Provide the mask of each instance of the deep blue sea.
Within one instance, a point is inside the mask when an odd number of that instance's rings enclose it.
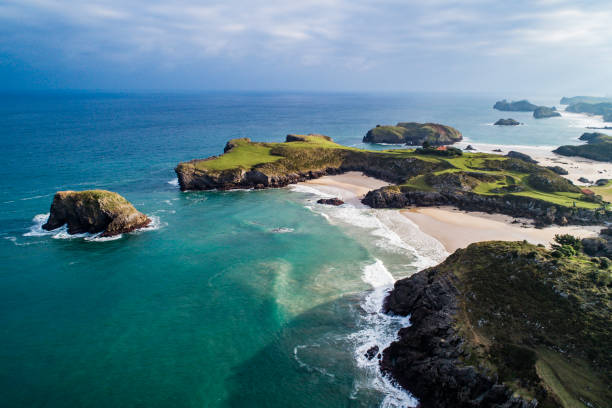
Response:
[[[165,94],[38,93],[0,95],[0,400],[4,407],[356,407],[414,405],[410,395],[395,389],[378,373],[376,362],[365,359],[362,354],[373,345],[384,347],[407,321],[378,314],[383,295],[393,281],[443,259],[444,251],[394,211],[347,208],[324,208],[315,204],[316,192],[303,187],[264,191],[179,192],[173,169],[178,162],[221,153],[228,138],[247,137],[259,141],[282,141],[287,133],[324,133],[343,145],[362,146],[361,139],[370,127],[402,121],[433,121],[455,126],[473,143],[551,146],[576,142],[588,121],[578,116],[537,121],[528,113],[495,112],[491,106],[506,95],[237,93]],[[154,227],[107,241],[40,231],[56,190],[101,188],[118,192],[155,220]],[[502,117],[512,117],[526,124],[517,128],[491,127],[491,123]],[[556,104],[556,98],[532,98],[534,103]]]

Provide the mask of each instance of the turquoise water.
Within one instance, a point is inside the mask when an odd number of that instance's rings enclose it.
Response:
[[[305,189],[222,192],[179,192],[172,168],[180,161],[221,153],[225,140],[238,137],[280,142],[286,133],[313,132],[326,133],[342,144],[361,146],[361,137],[373,125],[407,120],[436,121],[456,126],[473,142],[536,145],[571,143],[583,132],[581,119],[535,121],[526,114],[510,114],[527,125],[515,130],[489,126],[491,122],[507,115],[490,109],[497,96],[322,94],[69,94],[0,95],[0,142],[3,164],[0,169],[0,328],[0,393],[4,406],[160,407],[295,406],[400,406],[414,403],[407,394],[394,390],[361,355],[370,346],[391,341],[398,326],[407,323],[377,314],[384,291],[392,282],[440,259],[444,252],[395,213],[351,208],[324,208],[313,203],[317,195]],[[68,238],[60,232],[41,234],[39,226],[56,190],[102,188],[118,191],[155,220],[155,228],[124,235],[121,239],[101,242],[84,237]],[[534,102],[552,104],[555,100],[543,98]]]

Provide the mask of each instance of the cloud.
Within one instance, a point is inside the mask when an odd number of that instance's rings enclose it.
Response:
[[[612,52],[612,5],[608,1],[520,0],[515,2],[438,0],[425,2],[416,1],[382,0],[375,2],[363,0],[303,0],[298,2],[251,0],[202,1],[192,0],[165,1],[155,0],[101,0],[86,2],[67,0],[5,0],[0,7],[0,49],[6,58],[19,58],[34,66],[59,70],[63,67],[111,65],[121,72],[151,67],[154,60],[166,72],[188,66],[210,67],[211,61],[238,66],[282,67],[284,71],[314,68],[361,72],[393,72],[389,65],[396,64],[396,76],[415,65],[455,64],[468,67],[470,61],[476,66],[506,62],[508,57],[524,59],[561,52],[568,61],[575,57],[609,60],[604,54]]]

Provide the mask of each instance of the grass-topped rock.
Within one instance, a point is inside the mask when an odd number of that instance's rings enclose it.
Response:
[[[540,106],[534,110],[533,116],[537,119],[546,118],[556,117],[560,117],[561,115],[556,109],[556,107],[552,107]]]
[[[500,119],[494,123],[494,125],[499,126],[517,126],[521,124],[521,123],[511,118],[507,118],[509,119]]]
[[[196,190],[279,187],[327,175],[356,171],[393,183],[394,186],[371,191],[362,201],[372,207],[387,208],[398,208],[414,205],[451,205],[468,210],[487,211],[532,218],[542,224],[559,223],[593,224],[609,219],[612,215],[603,203],[587,199],[577,187],[551,170],[527,161],[528,157],[507,157],[493,154],[464,152],[451,147],[440,149],[432,146],[414,149],[366,150],[339,145],[323,135],[289,135],[285,143],[257,143],[244,138],[229,141],[223,155],[181,163],[175,168],[182,190]]]
[[[441,264],[396,282],[385,302],[385,310],[396,315],[411,315],[411,326],[400,330],[399,339],[384,350],[381,368],[418,398],[423,408],[470,407],[565,407],[607,407],[612,399],[611,383],[612,363],[609,353],[612,348],[612,272],[607,258],[593,258],[582,253],[580,240],[569,236],[560,236],[551,250],[522,242],[488,242],[478,243],[457,251]]]
[[[147,226],[151,221],[147,216],[138,211],[123,197],[117,193],[103,190],[89,190],[85,191],[61,191],[55,194],[48,219],[43,228],[47,230],[53,230],[67,224],[69,234],[88,233],[97,233],[102,232],[101,236],[114,236]]]
[[[377,126],[367,132],[363,139],[363,142],[370,143],[405,144],[415,146],[419,146],[426,142],[432,146],[439,146],[452,144],[462,140],[462,135],[458,130],[449,126],[431,123],[401,122],[394,126],[389,125]]]
[[[504,111],[512,111],[529,112],[533,112],[538,106],[533,104],[526,100],[514,101],[510,102],[504,99],[496,102],[493,108],[497,110]]]
[[[579,156],[599,161],[605,161],[612,162],[612,137],[602,133],[584,133],[579,139],[587,142],[586,144],[580,145],[569,145],[561,146],[554,150],[555,153],[566,156]]]

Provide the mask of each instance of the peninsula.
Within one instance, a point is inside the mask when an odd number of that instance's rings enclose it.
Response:
[[[554,150],[555,153],[566,156],[578,156],[600,161],[612,162],[612,136],[601,133],[584,133],[579,139],[586,142],[586,144],[578,145],[564,145]]]
[[[285,143],[259,143],[246,139],[235,139],[228,142],[223,155],[181,163],[175,168],[181,190],[196,190],[281,187],[291,184],[328,175],[357,171],[393,184],[369,192],[362,201],[374,208],[402,208],[412,206],[431,206],[448,205],[467,210],[490,212],[534,219],[539,224],[596,224],[612,219],[612,215],[602,197],[584,194],[580,188],[551,170],[519,158],[482,153],[462,152],[458,149],[429,147],[416,149],[366,150],[343,146],[335,143],[328,137],[320,135],[290,135]]]
[[[458,250],[439,265],[397,282],[385,301],[385,310],[396,315],[411,315],[411,326],[399,330],[399,339],[382,352],[381,368],[417,397],[423,407],[511,407],[516,408],[541,407],[606,406],[612,398],[608,385],[612,379],[612,368],[608,353],[612,346],[612,311],[609,300],[612,275],[608,258],[592,257],[582,252],[583,242],[569,235],[557,236],[552,249],[520,242],[480,242]]]

